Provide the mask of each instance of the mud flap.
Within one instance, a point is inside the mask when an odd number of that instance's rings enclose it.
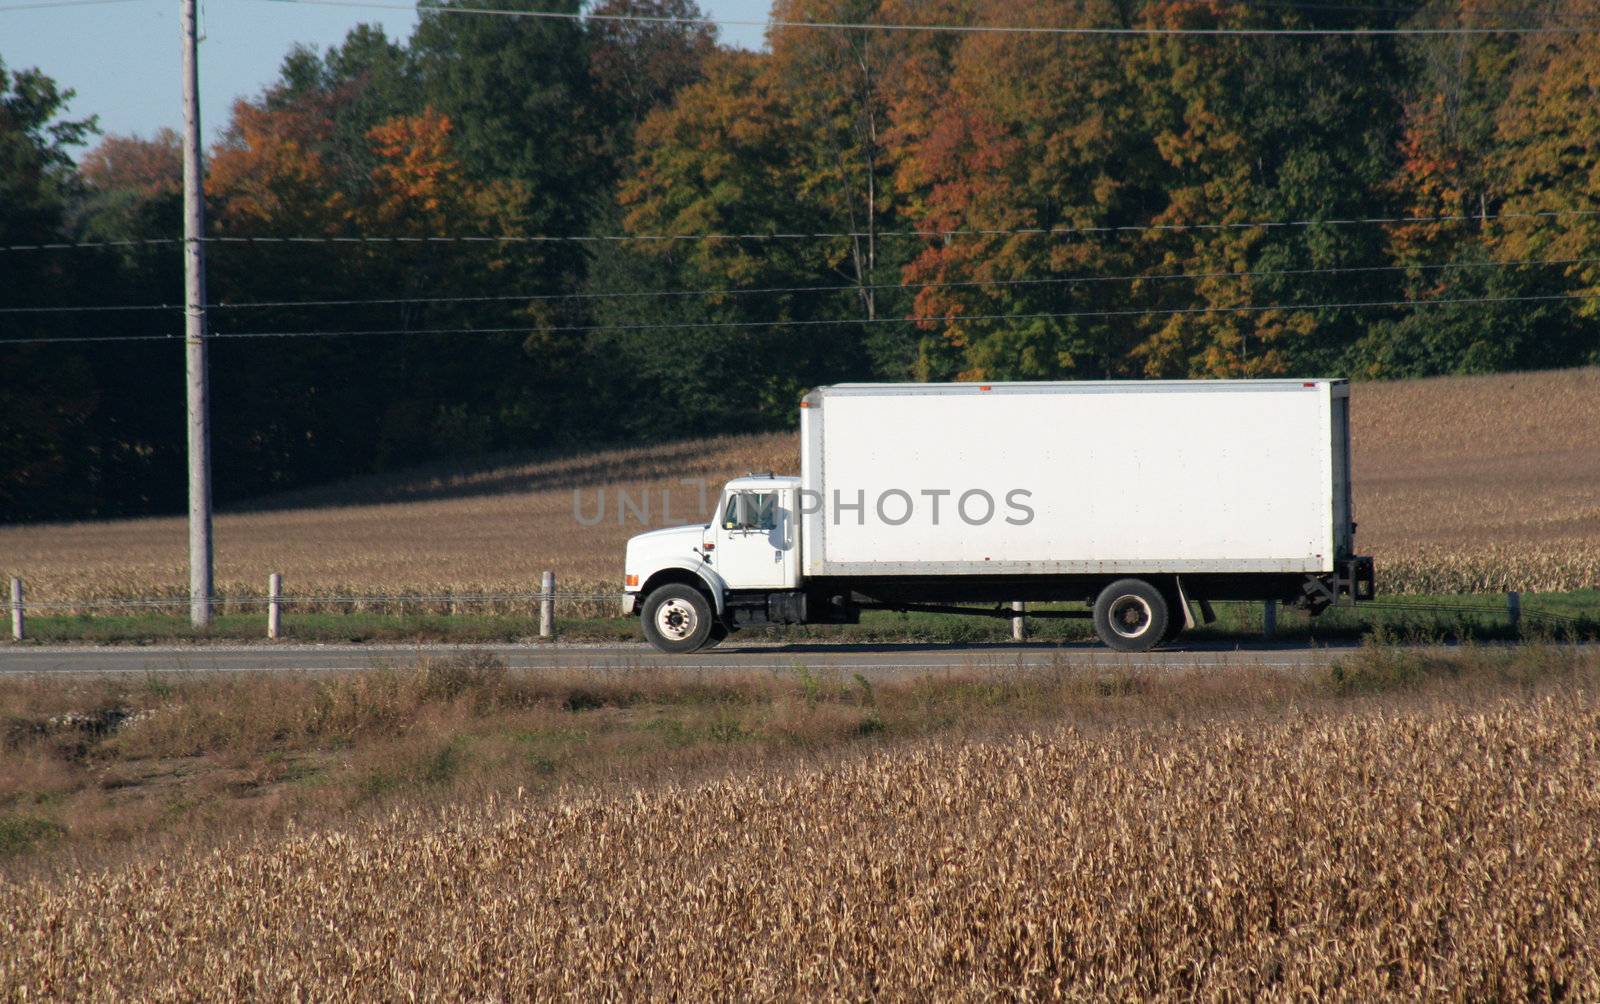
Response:
[[[1188,598],[1185,593],[1180,576],[1174,576],[1178,595],[1179,604],[1183,612],[1185,629],[1192,630],[1195,626],[1195,622]]]

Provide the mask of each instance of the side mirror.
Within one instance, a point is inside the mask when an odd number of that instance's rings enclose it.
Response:
[[[750,528],[756,524],[756,508],[754,504],[754,496],[748,492],[741,492],[735,495],[737,527],[743,529]]]

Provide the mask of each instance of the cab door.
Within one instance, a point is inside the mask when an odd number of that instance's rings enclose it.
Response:
[[[770,489],[730,489],[723,498],[718,519],[713,565],[731,589],[787,589],[796,586],[798,566],[797,526],[794,510],[794,489],[774,487]]]

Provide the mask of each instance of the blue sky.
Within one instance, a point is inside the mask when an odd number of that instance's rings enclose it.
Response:
[[[98,114],[103,132],[148,135],[162,126],[181,126],[179,0],[134,0],[128,3],[27,10],[0,10],[0,58],[10,70],[34,66],[78,93],[68,111],[74,116]],[[283,57],[295,42],[322,48],[340,42],[349,29],[360,22],[381,24],[392,37],[408,37],[416,21],[414,13],[390,10],[323,7],[252,0],[201,0],[203,40],[201,47],[202,122],[207,136],[215,138],[235,97],[255,95],[274,78]],[[700,0],[709,17],[762,21],[768,16],[771,0]],[[755,48],[762,46],[761,28],[724,26],[720,36],[724,42]],[[20,0],[0,0],[1,9]]]

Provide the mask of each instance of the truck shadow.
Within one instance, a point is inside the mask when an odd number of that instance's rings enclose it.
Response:
[[[1237,639],[1199,640],[1159,646],[1149,653],[1119,653],[1096,641],[970,642],[939,643],[931,642],[803,642],[776,644],[723,645],[696,653],[701,656],[775,654],[885,654],[939,652],[997,655],[1007,653],[1035,653],[1088,654],[1108,657],[1195,653],[1270,652],[1329,650],[1355,650],[1362,644],[1359,639],[1330,639],[1325,641],[1257,639]]]

